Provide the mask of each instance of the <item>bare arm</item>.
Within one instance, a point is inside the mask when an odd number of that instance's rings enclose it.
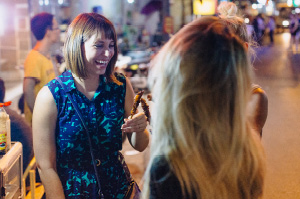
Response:
[[[262,129],[266,121],[268,113],[268,100],[267,96],[264,91],[260,88],[257,88],[253,93],[250,100],[248,104],[247,111],[247,115],[250,122],[253,128],[261,135],[262,133]]]
[[[44,185],[46,194],[48,199],[63,199],[65,198],[62,185],[56,171],[56,153],[55,136],[55,132],[57,116],[57,110],[55,102],[51,93],[48,87],[43,87],[38,94],[35,104],[33,115],[33,141],[34,151],[37,163],[37,165],[43,185]]]
[[[24,94],[24,98],[28,106],[32,113],[33,111],[34,106],[35,102],[35,97],[36,97],[35,95],[34,88],[36,84],[36,81],[38,81],[34,78],[29,77],[25,77],[23,85]]]
[[[134,115],[132,119],[126,119],[126,120],[122,127],[122,131],[127,134],[128,139],[132,147],[137,150],[141,152],[142,151],[148,146],[149,140],[149,133],[147,129],[146,130],[147,124],[147,119],[144,113],[138,113]],[[126,78],[126,87],[125,108],[125,116],[126,118],[130,116],[131,111],[134,101],[134,92],[131,85],[130,81]]]

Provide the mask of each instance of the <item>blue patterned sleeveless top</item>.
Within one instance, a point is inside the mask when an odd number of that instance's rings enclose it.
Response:
[[[97,168],[100,178],[101,189],[105,199],[114,198],[123,198],[127,190],[129,185],[121,163],[118,158],[118,151],[122,149],[122,135],[121,128],[124,118],[124,108],[126,89],[126,80],[124,76],[120,74],[116,74],[116,78],[124,85],[119,85],[113,82],[107,82],[105,76],[100,76],[100,83],[91,101],[76,88],[73,77],[70,71],[66,71],[59,77],[65,85],[66,92],[69,92],[78,106],[86,124],[90,132],[95,159],[99,159],[101,163]],[[55,100],[58,112],[55,135],[56,143],[56,150],[57,172],[61,180],[66,198],[78,199],[89,198],[99,198],[97,184],[90,153],[89,146],[86,134],[80,120],[67,96],[57,81],[52,79],[47,85],[51,92]]]

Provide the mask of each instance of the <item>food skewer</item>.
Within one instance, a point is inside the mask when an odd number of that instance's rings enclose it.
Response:
[[[149,94],[147,96],[148,101],[152,101],[152,96],[153,95]]]
[[[140,91],[139,91],[135,97],[134,99],[134,103],[132,108],[130,118],[132,118],[134,114],[135,114],[140,102],[141,98],[144,93],[144,90]]]
[[[151,115],[149,110],[149,106],[144,98],[141,98],[141,105],[144,112],[147,118],[147,120],[150,124]]]

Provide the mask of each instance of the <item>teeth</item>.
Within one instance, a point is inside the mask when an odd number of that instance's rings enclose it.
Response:
[[[109,62],[107,61],[98,60],[95,62],[102,64],[107,64]]]

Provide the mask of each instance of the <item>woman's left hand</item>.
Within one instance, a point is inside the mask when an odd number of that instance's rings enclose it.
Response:
[[[138,132],[136,133],[142,132],[146,129],[147,125],[147,118],[143,112],[141,112],[136,114],[131,118],[133,119],[130,119],[130,115],[127,119],[124,119],[125,123],[123,124],[121,128],[123,133],[127,133]]]

